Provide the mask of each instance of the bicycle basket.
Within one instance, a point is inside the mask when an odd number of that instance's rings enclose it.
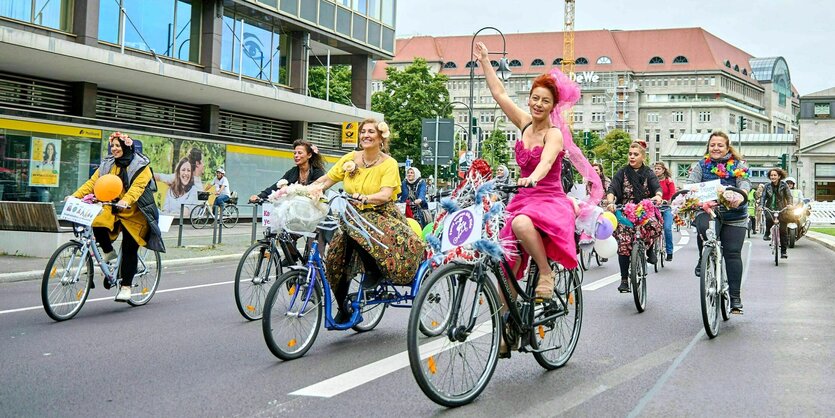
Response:
[[[197,197],[199,201],[205,201],[209,199],[209,197],[210,193],[206,191],[198,191],[197,193]]]
[[[327,216],[327,207],[307,197],[299,196],[287,197],[280,199],[271,215],[274,217],[272,221],[279,229],[294,233],[305,233],[307,234],[315,232],[319,223]]]
[[[229,204],[233,205],[237,205],[238,201],[238,199],[236,195],[235,197],[231,197],[227,202]]]

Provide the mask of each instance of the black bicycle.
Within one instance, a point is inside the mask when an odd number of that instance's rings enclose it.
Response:
[[[449,407],[456,407],[472,402],[487,386],[498,361],[501,341],[505,341],[508,350],[531,353],[541,366],[550,370],[565,366],[576,348],[581,329],[583,306],[581,267],[568,270],[551,261],[551,268],[557,272],[552,299],[542,301],[535,298],[535,290],[539,277],[537,268],[533,263],[525,276],[526,285],[523,290],[507,261],[488,258],[483,262],[468,264],[453,262],[438,269],[427,278],[414,301],[407,331],[407,344],[411,370],[422,391],[436,403]],[[439,332],[428,334],[421,331],[421,320],[440,306],[446,306],[449,310],[448,321]],[[502,315],[499,296],[494,283],[498,283],[504,301],[510,301],[507,314]],[[518,186],[497,186],[500,191],[515,192]],[[452,295],[451,303],[438,303]]]

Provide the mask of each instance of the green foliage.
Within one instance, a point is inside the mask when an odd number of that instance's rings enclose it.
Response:
[[[408,155],[414,160],[414,163],[422,172],[430,168],[420,163],[421,147],[421,119],[437,116],[450,117],[452,109],[449,105],[449,93],[446,87],[447,76],[440,74],[433,74],[424,58],[416,58],[412,64],[400,71],[392,65],[386,68],[387,78],[383,83],[384,89],[373,94],[372,99],[372,110],[382,113],[392,130],[390,149],[391,155],[398,161],[403,163]]]
[[[592,149],[595,160],[600,162],[604,167],[608,169],[613,166],[615,171],[628,163],[628,149],[632,140],[628,132],[618,129],[616,129],[609,132],[602,140],[599,144]]]
[[[347,105],[351,105],[351,70],[350,66],[342,65],[331,66],[329,90],[330,89],[329,101]],[[311,96],[325,100],[328,87],[327,76],[327,67],[321,66],[316,67],[310,67],[308,75],[308,86]]]
[[[603,141],[597,132],[591,131],[587,133],[582,131],[575,131],[573,135],[573,139],[575,143],[582,151],[589,161],[594,161],[597,157],[594,151],[594,149],[603,143]],[[588,141],[586,141],[586,133],[588,136]]]
[[[492,131],[488,138],[481,144],[481,156],[489,163],[490,167],[494,169],[500,165],[506,165],[510,159],[510,150],[507,143],[507,135],[502,129],[497,129]]]

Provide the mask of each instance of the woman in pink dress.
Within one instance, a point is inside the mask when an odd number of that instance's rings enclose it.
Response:
[[[580,97],[580,87],[556,68],[534,80],[528,101],[529,113],[517,106],[507,94],[490,62],[487,49],[483,43],[478,42],[475,53],[492,95],[510,121],[523,132],[515,145],[516,160],[520,168],[521,175],[516,184],[523,187],[507,207],[508,220],[501,234],[502,239],[517,240],[521,243],[521,259],[510,260],[518,277],[523,273],[529,254],[540,270],[536,292],[536,298],[549,299],[553,296],[556,271],[552,271],[547,259],[558,262],[567,269],[574,269],[577,265],[575,235],[575,203],[567,197],[561,185],[561,169],[564,157],[568,156],[575,168],[592,186],[587,205],[583,205],[583,211],[591,211],[597,204],[603,192],[599,177],[595,173],[593,168],[573,142],[570,131],[559,114],[575,103]]]

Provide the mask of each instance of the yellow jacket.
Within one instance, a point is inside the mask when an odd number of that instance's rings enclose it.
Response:
[[[93,222],[92,227],[104,227],[110,229],[110,240],[115,240],[121,230],[115,226],[117,221],[127,230],[140,246],[146,246],[145,238],[150,230],[146,219],[136,203],[152,179],[152,173],[150,167],[146,166],[138,174],[127,191],[120,194],[117,200],[125,200],[131,208],[124,210],[118,210],[114,214],[112,206],[104,206],[102,211]],[[95,182],[100,176],[98,168],[88,181],[83,184],[72,196],[80,198],[86,195],[92,193]],[[108,173],[118,175],[122,169],[114,164]]]

